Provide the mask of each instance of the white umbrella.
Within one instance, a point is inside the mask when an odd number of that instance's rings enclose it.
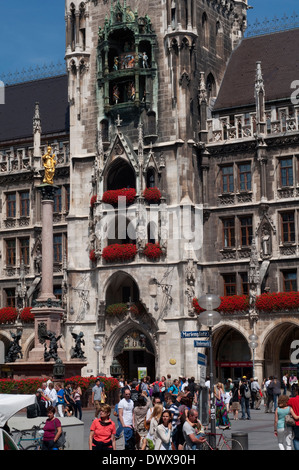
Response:
[[[35,403],[36,399],[36,395],[28,395],[16,394],[18,395],[10,394],[0,394],[0,427],[3,427],[8,420],[15,414],[20,410],[30,405]]]

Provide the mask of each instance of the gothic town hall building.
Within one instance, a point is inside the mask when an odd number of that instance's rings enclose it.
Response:
[[[296,360],[291,360],[292,351],[299,343],[298,261],[299,253],[299,68],[298,63],[299,29],[291,28],[266,34],[246,36],[248,0],[67,0],[65,4],[66,38],[65,69],[61,74],[9,84],[5,87],[5,104],[0,106],[0,201],[1,221],[0,244],[0,308],[15,307],[20,311],[33,305],[40,291],[42,250],[41,195],[37,189],[43,178],[42,158],[49,144],[56,156],[53,232],[54,260],[53,290],[63,307],[60,345],[70,362],[73,343],[72,333],[84,335],[86,361],[81,375],[96,375],[98,360],[100,371],[109,376],[137,377],[139,367],[145,368],[148,375],[194,376],[198,382],[204,370],[198,364],[198,352],[208,355],[208,349],[194,347],[194,338],[182,337],[182,332],[204,331],[196,299],[209,292],[222,297],[221,320],[213,329],[214,374],[221,380],[255,374],[259,378],[297,371]],[[5,358],[15,325],[2,319],[0,327],[0,368],[2,378],[13,374]],[[33,347],[35,334],[33,323],[22,322],[22,356],[16,362],[26,362]],[[96,337],[103,342],[98,358],[93,347]],[[255,350],[248,345],[253,332],[257,337]]]

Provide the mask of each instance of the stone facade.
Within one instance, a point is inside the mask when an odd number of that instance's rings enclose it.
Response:
[[[95,338],[103,340],[99,356],[100,370],[106,374],[121,373],[130,378],[137,376],[137,367],[146,367],[150,375],[194,376],[199,381],[201,369],[197,364],[197,352],[208,352],[194,347],[193,339],[181,339],[181,331],[193,331],[206,328],[198,320],[193,307],[193,299],[209,291],[219,295],[244,294],[289,290],[297,270],[298,252],[296,203],[297,179],[281,185],[280,176],[291,178],[290,163],[297,178],[298,123],[296,106],[291,107],[289,95],[276,97],[280,104],[267,103],[267,92],[273,85],[263,82],[263,60],[253,53],[251,45],[256,38],[242,39],[246,28],[247,1],[188,0],[184,2],[158,1],[66,1],[66,62],[68,79],[69,127],[53,139],[53,130],[45,134],[39,127],[39,109],[35,111],[35,143],[31,158],[36,167],[18,175],[20,185],[40,185],[40,142],[53,141],[61,158],[54,184],[62,187],[62,205],[54,218],[54,234],[61,235],[58,246],[60,256],[53,282],[61,286],[61,297],[66,314],[62,324],[63,340],[61,344],[69,360],[73,341],[71,333],[84,332],[87,366],[82,369],[82,375],[96,374],[98,357],[92,346]],[[255,352],[255,373],[260,379],[269,374],[281,374],[281,366],[290,366],[286,351],[299,334],[299,319],[297,311],[268,314],[256,311],[253,306],[249,312],[223,313],[222,322],[214,329],[216,376],[222,380],[252,373],[252,352],[248,346],[249,336],[254,332],[258,337],[258,346]],[[39,192],[32,190],[28,227],[31,251],[26,274],[26,284],[33,292],[40,279],[38,267],[40,216]],[[116,206],[104,203],[103,198],[108,192],[124,188],[137,190],[132,205]],[[8,289],[15,287],[18,265],[8,266],[2,255],[1,293],[5,305]],[[115,244],[136,246],[136,255],[128,260],[104,260],[105,248],[112,250]],[[8,143],[3,142],[1,178],[7,181],[8,189],[2,192],[2,208],[15,181],[9,168]],[[6,240],[20,235],[7,214],[1,218],[7,230],[2,238],[2,254],[6,250]],[[251,51],[250,69],[245,79],[234,66],[234,59],[246,61],[246,50]],[[157,187],[162,195],[157,205],[150,204],[143,195],[146,187]],[[24,361],[32,348],[34,332],[27,326],[23,336]],[[145,256],[144,249],[148,242],[160,244],[162,256],[153,259]],[[9,334],[6,326],[1,329],[1,340],[7,345]],[[265,65],[268,76],[274,66],[269,60]],[[69,150],[64,160],[64,137]],[[239,80],[232,89],[230,83],[237,75]],[[250,274],[255,265],[257,278]],[[247,101],[241,103],[242,89]],[[296,32],[292,42],[298,44]]]

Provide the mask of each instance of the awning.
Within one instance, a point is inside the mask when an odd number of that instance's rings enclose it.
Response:
[[[3,427],[8,420],[15,414],[22,409],[36,402],[36,395],[8,394],[0,394],[0,427]]]

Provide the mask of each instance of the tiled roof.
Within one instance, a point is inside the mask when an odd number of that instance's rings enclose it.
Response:
[[[295,80],[299,80],[299,63],[298,59],[299,41],[299,29],[290,30],[261,36],[243,39],[240,44],[233,52],[228,63],[226,71],[215,103],[214,110],[239,107],[243,106],[255,104],[254,93],[256,66],[256,62],[261,61],[262,72],[264,81],[266,101],[273,101],[290,97],[293,90],[291,90],[291,83]]]
[[[43,135],[69,131],[69,113],[67,83],[67,75],[59,76],[22,83],[5,87],[5,104],[0,104],[0,142],[33,137],[33,119],[35,108],[35,103],[39,101],[42,132]]]

